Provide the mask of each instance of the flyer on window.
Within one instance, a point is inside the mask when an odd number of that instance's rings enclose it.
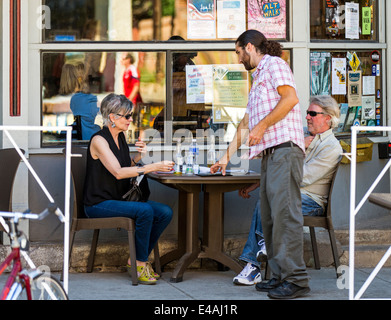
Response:
[[[346,39],[359,39],[359,4],[357,3],[346,2],[345,5],[345,30],[346,28],[345,35]]]
[[[376,107],[375,96],[363,96],[362,99],[362,109],[363,107],[362,118],[364,120],[368,120],[375,119],[376,113]]]
[[[333,58],[332,61],[332,95],[346,95],[347,82],[346,81],[346,70],[347,62],[346,58]]]
[[[213,99],[213,65],[186,65],[186,104],[203,103],[212,103]]]
[[[287,35],[286,24],[287,15],[286,0],[271,1],[267,0],[248,0],[248,29],[255,29],[263,33],[267,39],[286,39]]]
[[[360,71],[354,72],[349,70],[348,75],[348,103],[350,107],[355,107],[362,106],[362,72]]]
[[[372,30],[371,25],[371,18],[372,12],[371,7],[363,7],[362,10],[362,34],[365,35],[371,35]]]
[[[190,39],[216,39],[216,13],[215,0],[187,0],[187,19],[188,23],[187,38]]]
[[[237,39],[246,29],[245,0],[217,0],[217,32],[218,38],[232,38]]]
[[[310,60],[311,74],[310,73],[311,81],[311,95],[330,95],[330,91],[331,83],[330,84],[331,72],[330,70],[331,66],[331,59],[330,52],[311,52],[310,56]]]
[[[248,99],[248,73],[242,65],[214,65],[213,70],[213,123],[239,123],[243,118],[246,110]]]
[[[326,28],[326,34],[330,35],[333,37],[338,36],[340,33],[339,25],[340,21],[340,7],[339,0],[326,0],[326,6],[325,10],[326,16],[325,20]]]

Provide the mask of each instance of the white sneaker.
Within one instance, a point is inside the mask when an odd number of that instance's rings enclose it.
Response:
[[[259,268],[255,266],[250,263],[247,263],[247,264],[240,273],[233,279],[233,283],[239,285],[253,285],[262,281],[262,277]]]
[[[266,248],[264,240],[263,243],[260,243],[261,247],[262,248],[258,251],[256,256],[257,260],[257,261],[262,262],[267,262],[267,255]]]

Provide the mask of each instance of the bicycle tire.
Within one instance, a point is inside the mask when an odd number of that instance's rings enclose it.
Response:
[[[61,284],[57,279],[52,276],[43,274],[37,276],[32,280],[31,285],[31,292],[32,300],[68,300],[68,297],[64,289]],[[24,288],[23,293],[19,295],[19,299],[27,299],[27,295],[26,288]]]

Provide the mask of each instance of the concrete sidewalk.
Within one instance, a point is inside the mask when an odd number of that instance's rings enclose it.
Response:
[[[74,300],[147,300],[151,301],[166,300],[176,301],[205,300],[209,301],[218,300],[226,301],[245,300],[270,300],[265,293],[256,291],[254,286],[238,286],[233,284],[232,280],[235,275],[234,271],[196,271],[190,270],[185,272],[183,283],[170,283],[170,272],[164,272],[161,278],[156,285],[144,285],[132,286],[130,278],[126,272],[120,273],[69,273],[69,299]],[[348,271],[342,275],[343,279],[338,282],[336,276],[334,268],[322,268],[321,270],[307,269],[311,277],[310,283],[311,293],[307,296],[295,300],[349,300],[349,290],[343,288],[348,286]],[[391,268],[386,268],[381,270],[363,295],[361,299],[391,299]],[[373,269],[355,269],[355,295],[359,291]]]

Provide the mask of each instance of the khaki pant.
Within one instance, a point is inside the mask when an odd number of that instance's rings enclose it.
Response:
[[[260,188],[261,218],[266,246],[269,267],[271,271],[271,277],[283,281],[287,281],[302,287],[307,287],[309,279],[303,257],[303,217],[301,207],[301,200],[300,185],[302,180],[304,155],[302,150],[298,146],[289,147],[276,149],[273,154],[263,156],[261,167],[261,181]]]

